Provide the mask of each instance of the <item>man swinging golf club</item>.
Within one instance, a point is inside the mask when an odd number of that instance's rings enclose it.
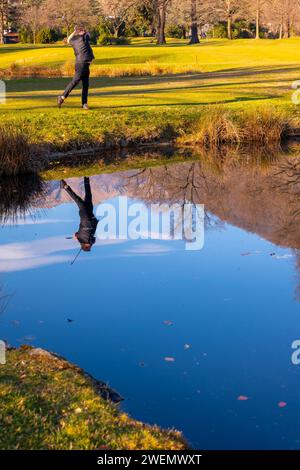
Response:
[[[66,182],[64,179],[60,182],[61,188],[65,190],[77,205],[79,209],[80,221],[80,225],[78,231],[74,234],[74,238],[79,242],[81,249],[86,252],[90,252],[92,248],[96,241],[95,235],[98,223],[98,221],[93,212],[93,205],[91,187],[89,177],[84,177],[85,197],[84,199],[78,196]]]
[[[75,26],[74,32],[68,37],[67,42],[72,45],[76,57],[75,74],[72,80],[68,85],[62,95],[58,96],[57,102],[59,108],[60,108],[73,89],[78,85],[81,80],[82,84],[82,108],[85,110],[89,110],[88,103],[89,79],[90,75],[90,63],[95,59],[90,43],[90,35],[84,27]]]

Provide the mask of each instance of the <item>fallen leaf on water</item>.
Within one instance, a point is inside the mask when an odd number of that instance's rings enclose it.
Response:
[[[281,408],[283,408],[287,406],[287,403],[283,401],[281,401],[278,403],[278,407]]]
[[[174,323],[170,320],[164,320],[163,324],[164,322],[164,325],[168,326],[172,326],[173,324]]]
[[[175,362],[175,358],[173,357],[166,357],[163,359],[167,362]]]
[[[238,396],[237,400],[240,401],[248,401],[249,399],[249,397],[243,395],[239,395],[241,396]]]
[[[191,348],[192,347],[188,344],[185,344],[184,347],[185,350],[187,350]]]
[[[33,342],[36,338],[37,337],[31,336],[26,336],[22,339],[26,342]]]

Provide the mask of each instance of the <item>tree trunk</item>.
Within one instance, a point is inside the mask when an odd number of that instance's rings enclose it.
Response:
[[[200,43],[198,32],[197,11],[197,0],[191,0],[191,37],[190,44],[196,44]]]
[[[256,15],[256,39],[260,39],[260,0],[257,0]]]
[[[165,2],[161,2],[161,3],[158,8],[158,33],[157,44],[160,45],[166,44],[165,32],[166,20],[166,6]]]
[[[279,39],[281,40],[283,37],[283,23],[281,23],[279,29]]]
[[[291,37],[291,24],[289,18],[286,23],[286,37],[289,38]]]
[[[4,44],[4,36],[5,22],[4,11],[1,11],[0,22],[0,44]]]
[[[230,14],[227,19],[227,31],[228,39],[231,40],[232,40],[232,18]]]

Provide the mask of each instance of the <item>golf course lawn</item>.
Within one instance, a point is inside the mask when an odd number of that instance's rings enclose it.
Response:
[[[116,71],[144,66],[150,63],[168,67],[168,74],[128,77],[91,77],[90,113],[83,112],[80,107],[80,89],[74,91],[61,111],[56,108],[56,97],[66,86],[68,78],[25,78],[6,80],[7,98],[6,104],[0,105],[0,117],[2,122],[13,122],[29,133],[31,141],[52,143],[56,147],[62,148],[75,143],[78,147],[84,144],[100,142],[109,134],[130,140],[154,141],[163,137],[172,137],[172,133],[180,134],[209,107],[221,106],[239,113],[259,107],[279,108],[295,119],[299,116],[298,106],[292,104],[292,83],[300,78],[300,37],[287,40],[205,40],[198,46],[189,46],[181,41],[174,41],[165,46],[155,46],[148,40],[135,40],[131,46],[94,47],[96,59],[92,67],[92,73],[97,69]],[[59,45],[42,46],[9,45],[0,47],[0,69],[4,70],[14,64],[22,66],[41,66],[58,68],[71,59],[73,54],[70,47]]]

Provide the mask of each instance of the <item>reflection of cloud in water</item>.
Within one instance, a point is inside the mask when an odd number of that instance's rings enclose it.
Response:
[[[173,250],[170,246],[161,244],[145,243],[126,250],[126,253],[130,254],[143,255],[147,255],[164,254],[172,252]]]
[[[73,223],[76,221],[73,219],[68,220],[64,219],[44,219],[32,217],[33,218],[27,218],[22,220],[18,220],[17,226],[26,225],[34,225],[53,224],[69,223]],[[6,226],[14,226],[16,225],[14,221],[13,220],[9,220],[6,224]]]
[[[10,272],[27,270],[66,262],[70,262],[71,254],[66,254],[65,252],[77,250],[78,246],[78,241],[66,239],[65,235],[60,236],[51,237],[40,240],[18,243],[8,243],[0,246],[0,272]],[[108,240],[100,243],[104,246],[123,242],[116,240]],[[89,256],[84,259],[91,259]]]

